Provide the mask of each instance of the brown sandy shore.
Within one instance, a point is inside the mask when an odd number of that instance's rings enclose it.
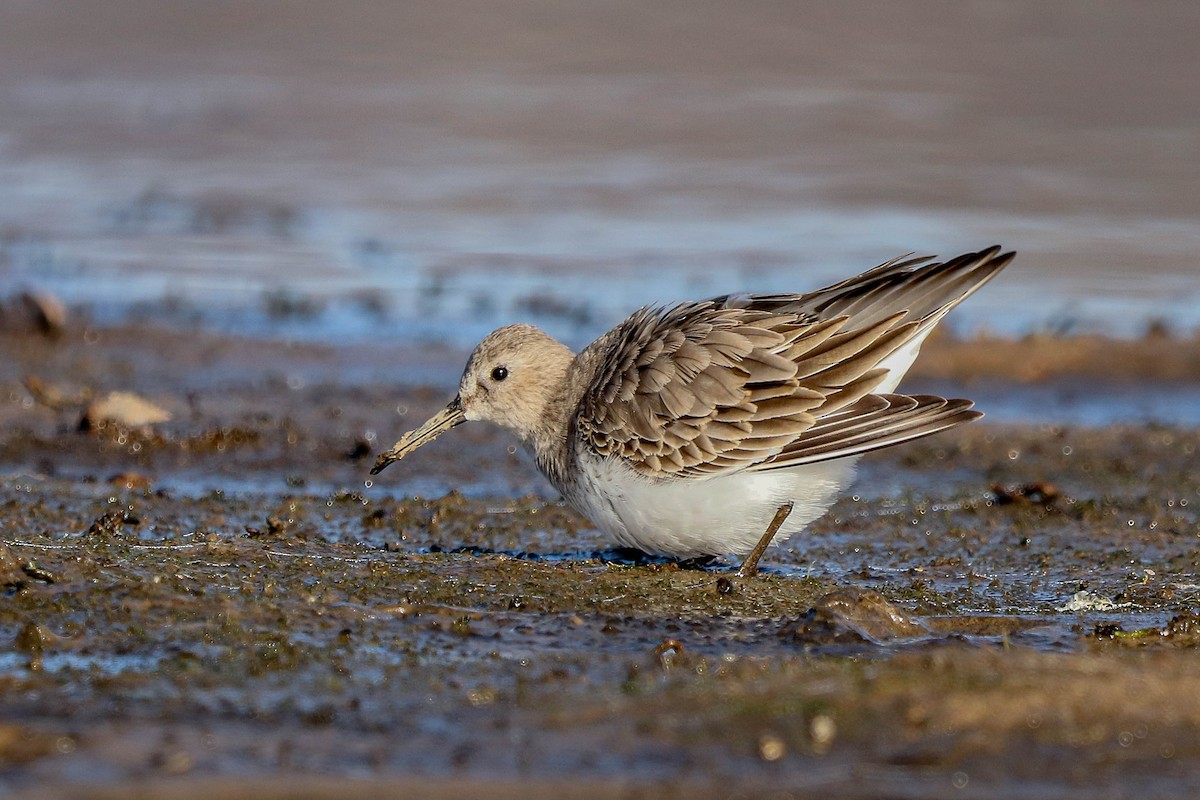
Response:
[[[980,424],[868,458],[857,488],[801,538],[769,553],[767,574],[742,582],[723,564],[701,571],[631,558],[559,503],[500,433],[471,425],[365,485],[372,452],[445,400],[445,391],[389,378],[394,365],[461,358],[462,354],[294,345],[130,326],[68,330],[57,340],[11,331],[0,337],[1,552],[0,787],[10,796],[300,796],[750,797],[785,791],[796,797],[1178,797],[1200,788],[1200,583],[1198,431],[1156,424],[1097,427]],[[930,343],[916,378],[956,382],[969,397],[972,381],[1110,381],[1197,381],[1196,342],[1070,340]],[[111,424],[78,431],[83,406],[113,390],[133,390],[174,415],[146,429]],[[1095,349],[1128,351],[1101,377],[1092,370]]]

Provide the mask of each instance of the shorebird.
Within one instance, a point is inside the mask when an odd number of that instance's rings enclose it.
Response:
[[[766,547],[777,537],[785,539],[821,516],[852,479],[856,462],[863,453],[939,432],[981,417],[970,400],[895,393],[934,326],[954,307],[994,277],[1015,255],[996,246],[939,263],[931,257],[900,257],[835,285],[805,294],[731,295],[666,307],[643,307],[577,354],[534,326],[519,323],[502,327],[485,337],[469,356],[456,395],[445,408],[378,457],[372,475],[462,422],[483,420],[512,431],[566,501],[621,545],[684,560],[726,555],[745,556],[739,574],[752,576]]]

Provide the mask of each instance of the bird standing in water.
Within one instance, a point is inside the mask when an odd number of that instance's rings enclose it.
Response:
[[[752,575],[764,550],[775,539],[788,537],[821,516],[852,479],[856,460],[864,453],[942,431],[982,416],[968,400],[894,393],[928,335],[947,312],[994,277],[1016,254],[993,247],[939,263],[930,257],[896,259],[843,282],[806,294],[732,295],[665,308],[642,308],[577,354],[535,327],[523,324],[504,326],[485,337],[470,355],[455,397],[444,409],[378,457],[372,475],[464,421],[487,420],[513,432],[534,457],[540,470],[573,507],[623,545],[684,560],[728,554],[746,556],[738,574]]]

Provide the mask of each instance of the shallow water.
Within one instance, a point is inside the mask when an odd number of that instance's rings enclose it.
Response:
[[[481,234],[477,246],[459,236],[430,244],[431,253],[415,254],[403,244],[359,234],[363,222],[346,213],[317,227],[323,239],[287,243],[238,239],[214,242],[186,235],[75,237],[68,243],[18,239],[5,245],[9,286],[45,288],[86,311],[98,322],[110,324],[131,318],[172,324],[200,322],[210,328],[263,336],[314,341],[393,340],[435,341],[466,348],[496,327],[514,321],[531,321],[578,348],[638,307],[737,292],[807,291],[832,283],[904,251],[887,243],[908,239],[916,243],[940,243],[945,255],[993,240],[986,227],[1021,229],[1021,222],[965,220],[953,212],[864,213],[849,209],[841,212],[795,213],[784,218],[630,220],[593,213],[585,219],[540,218],[538,233],[512,232],[501,218],[452,220]],[[1012,336],[1041,331],[1139,336],[1159,321],[1178,333],[1200,327],[1200,279],[1187,255],[1180,266],[1046,275],[1019,262],[999,281],[956,312],[949,325],[961,334],[983,331]],[[1200,223],[1175,232],[1182,253],[1200,251]],[[833,241],[853,242],[853,252],[811,247],[815,231]],[[1024,248],[1029,238],[1010,234],[1004,241]],[[1142,244],[1147,247],[1161,244],[1151,229]],[[322,261],[324,266],[297,270],[303,260]],[[526,248],[530,237],[540,243],[536,252]]]
[[[427,35],[465,47],[479,32],[451,15],[372,9],[395,34],[381,41],[352,25],[321,41],[320,60],[271,37],[264,23],[240,19],[238,36],[224,35],[219,11],[194,24],[193,50],[174,52],[168,19],[140,13],[138,0],[126,0],[81,34],[75,15],[54,4],[7,6],[0,30],[0,184],[0,294],[31,286],[53,291],[107,324],[133,315],[271,337],[327,341],[388,338],[469,345],[497,325],[523,318],[581,345],[637,307],[737,291],[800,291],[819,287],[904,252],[951,254],[1000,242],[1022,253],[1006,274],[951,317],[961,332],[1097,331],[1135,337],[1157,322],[1183,333],[1200,326],[1200,220],[1194,152],[1200,119],[1184,76],[1195,12],[1182,4],[1132,21],[1120,7],[1018,5],[1007,11],[966,6],[937,24],[937,57],[919,47],[924,9],[911,7],[913,48],[884,48],[882,32],[839,12],[742,20],[731,29],[711,10],[690,16],[689,26],[717,25],[734,48],[701,60],[683,47],[676,56],[695,70],[681,74],[638,38],[590,54],[586,70],[571,64],[572,42],[588,38],[588,17],[556,19],[558,38],[521,47],[520,24],[479,10],[498,32],[484,59],[456,47],[427,49]],[[1135,81],[1140,68],[1113,69],[1113,42],[1153,44],[1158,64],[1152,93]],[[982,30],[1006,56],[999,71],[976,58]],[[1086,106],[1088,71],[1110,76],[1109,92],[1092,98],[1108,115]],[[813,39],[812,21],[858,45],[842,50]],[[292,19],[299,30],[322,26],[322,13]],[[137,41],[127,41],[121,21],[137,20]],[[781,29],[809,49],[782,47]],[[1050,80],[1041,60],[1057,54]],[[1122,106],[1137,107],[1134,128]],[[737,56],[743,46],[763,60]]]
[[[966,387],[934,381],[914,381],[905,384],[904,390],[916,393],[927,392],[946,396],[964,394],[973,399],[989,421],[1013,424],[1053,424],[1096,427],[1125,424],[1158,423],[1169,425],[1200,426],[1200,392],[1194,382],[1157,382],[1068,380],[1016,384],[985,380]]]

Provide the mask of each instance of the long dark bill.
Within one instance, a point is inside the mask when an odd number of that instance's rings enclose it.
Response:
[[[444,409],[416,429],[407,433],[389,450],[379,455],[371,471],[372,476],[377,474],[391,464],[401,459],[409,452],[432,440],[444,432],[466,421],[460,399],[457,395]]]

